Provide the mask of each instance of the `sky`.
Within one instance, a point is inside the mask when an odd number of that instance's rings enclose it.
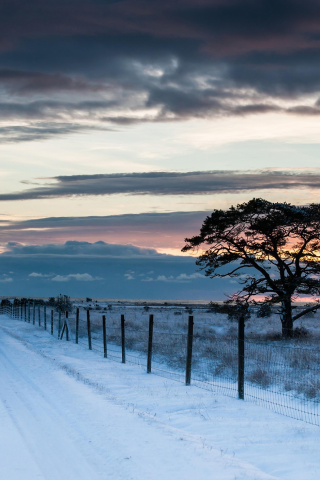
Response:
[[[206,216],[216,208],[227,208],[255,197],[301,204],[319,202],[320,170],[319,154],[320,84],[320,2],[316,0],[192,0],[141,0],[46,0],[2,0],[0,6],[0,287],[3,295],[69,295],[122,298],[217,299],[236,288],[229,280],[219,284],[201,275],[195,264],[195,258],[180,255],[185,238],[197,234]]]

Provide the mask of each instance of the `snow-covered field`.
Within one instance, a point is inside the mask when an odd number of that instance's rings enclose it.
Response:
[[[0,438],[0,478],[7,480],[52,479],[56,480],[91,479],[202,479],[213,478],[218,480],[263,479],[314,480],[320,477],[320,428],[284,417],[258,406],[182,384],[154,375],[147,375],[144,369],[134,365],[122,365],[100,356],[70,342],[59,341],[39,327],[0,316],[0,364],[1,374],[0,401],[0,419],[2,430]]]

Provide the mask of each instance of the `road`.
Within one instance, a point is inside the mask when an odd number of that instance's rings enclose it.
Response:
[[[37,331],[30,326],[16,322],[17,330],[7,329],[0,320],[0,422],[1,426],[0,445],[0,478],[7,480],[40,480],[153,479],[204,479],[213,478],[218,480],[251,479],[270,479],[275,478],[236,458],[222,455],[218,449],[204,447],[198,439],[184,434],[182,430],[154,421],[148,417],[147,410],[143,414],[118,401],[106,387],[101,389],[95,381],[96,369],[92,371],[91,380],[85,379],[74,366],[78,360],[74,360],[72,369],[67,358],[57,361],[55,351],[62,344],[44,332]],[[22,336],[19,325],[30,332],[29,339]],[[83,351],[86,363],[90,363],[92,352]],[[42,338],[50,345],[40,350]],[[70,344],[71,358],[73,349],[80,348]],[[33,337],[38,345],[29,341]]]

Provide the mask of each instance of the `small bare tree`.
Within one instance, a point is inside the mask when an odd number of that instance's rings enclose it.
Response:
[[[282,325],[282,334],[286,339],[293,336],[293,322],[310,312],[320,308],[320,303],[315,302],[294,316],[292,302],[300,296],[319,297],[320,284],[320,204],[312,204],[308,206],[297,206],[286,203],[274,203],[261,199],[253,199],[247,203],[240,204],[227,210],[214,210],[212,214],[205,219],[199,235],[185,239],[186,244],[182,251],[203,250],[196,263],[205,271],[206,276],[213,278],[236,277],[242,288],[228,299],[237,304],[263,298],[266,304],[280,304],[280,314]]]

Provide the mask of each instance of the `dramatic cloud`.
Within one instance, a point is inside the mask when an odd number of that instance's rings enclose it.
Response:
[[[320,188],[320,174],[315,172],[294,172],[266,171],[218,171],[180,172],[159,172],[87,175],[60,176],[52,178],[54,182],[38,187],[15,193],[0,194],[0,201],[19,200],[75,196],[126,194],[153,195],[187,195],[212,194],[224,192],[236,192],[281,189]]]
[[[72,78],[59,74],[46,74],[39,72],[34,72],[0,69],[0,83],[7,91],[10,95],[25,95],[29,96],[34,93],[36,94],[49,92],[50,93],[57,91],[64,92],[78,92],[82,93],[87,92],[94,92],[103,91],[107,88],[104,85],[100,85],[88,82],[86,79],[80,77]]]
[[[14,242],[20,244],[35,244],[62,243],[71,238],[79,240],[94,242],[98,240],[103,240],[108,243],[117,244],[125,244],[129,241],[134,244],[156,248],[173,248],[179,251],[182,247],[184,237],[191,236],[198,231],[205,217],[212,212],[206,211],[193,212],[149,213],[103,216],[81,217],[59,217],[32,219],[21,221],[7,221],[0,224],[0,241],[3,245]],[[96,254],[99,249],[110,254],[111,249],[115,253],[117,249],[116,245],[106,247],[99,244],[92,246],[86,244],[86,248],[82,247],[84,251],[92,250]],[[68,251],[74,251],[75,247],[68,242]],[[21,251],[19,247],[15,249],[10,245],[9,250]],[[126,251],[130,248],[126,246]]]
[[[99,241],[94,243],[74,241],[68,241],[64,244],[25,245],[14,242],[9,242],[6,246],[6,251],[1,255],[17,255],[28,256],[33,255],[51,255],[49,256],[57,255],[62,256],[66,255],[71,256],[96,256],[109,257],[107,256],[125,258],[147,256],[159,256],[159,254],[153,249],[142,248],[131,245],[126,245],[108,244],[102,241]],[[40,276],[36,273],[33,273],[29,276]]]
[[[320,91],[320,6],[318,0],[230,0],[170,1],[125,0],[121,1],[80,0],[75,4],[73,0],[28,1],[14,0],[2,3],[0,10],[0,109],[2,121],[13,127],[26,126],[25,122],[65,123],[78,124],[79,120],[86,126],[92,126],[92,122],[125,125],[138,122],[160,122],[221,115],[246,115],[281,111],[297,115],[319,115],[320,109],[317,101]],[[39,137],[13,136],[3,131],[13,141],[33,140]],[[48,139],[44,129],[38,133]],[[80,131],[73,127],[69,133]]]
[[[72,133],[94,130],[98,130],[98,127],[92,127],[80,125],[74,125],[70,123],[50,123],[38,122],[33,125],[32,123],[26,126],[10,126],[0,127],[0,143],[16,143],[28,141],[48,139],[54,137],[58,137]],[[0,110],[1,112],[1,105]]]

